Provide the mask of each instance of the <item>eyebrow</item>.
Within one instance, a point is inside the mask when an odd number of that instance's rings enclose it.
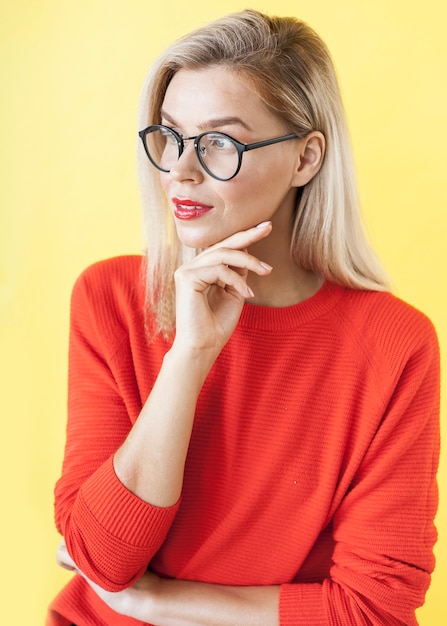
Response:
[[[250,126],[240,118],[236,116],[228,116],[230,117],[212,118],[203,123],[197,125],[199,130],[204,130],[216,128],[223,126],[234,125],[238,125],[243,127],[248,130],[253,130]],[[180,126],[166,111],[162,110],[160,112],[162,118],[166,119],[170,123],[176,126]]]

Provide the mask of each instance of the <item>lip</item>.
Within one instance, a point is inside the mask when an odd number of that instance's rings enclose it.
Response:
[[[172,199],[174,207],[174,213],[175,217],[182,220],[186,220],[195,219],[203,215],[213,209],[213,206],[204,204],[200,202],[194,200],[188,199],[181,199],[176,197]]]

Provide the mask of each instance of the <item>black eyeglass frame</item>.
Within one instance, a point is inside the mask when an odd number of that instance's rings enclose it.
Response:
[[[225,182],[234,178],[240,170],[242,162],[242,156],[244,152],[300,137],[294,133],[270,139],[247,144],[240,142],[231,136],[220,131],[206,131],[198,135],[184,138],[171,128],[164,125],[156,124],[149,126],[137,133],[142,141],[144,149],[151,163],[160,171],[167,173],[171,171],[160,167],[153,159],[146,144],[146,135],[157,130],[168,130],[175,138],[178,145],[178,160],[182,154],[185,148],[185,142],[194,140],[194,148],[200,164],[207,174],[217,180]],[[212,173],[202,159],[199,148],[199,143],[202,138],[208,134],[213,135],[217,134],[230,140],[236,148],[238,153],[238,164],[236,170],[232,176],[224,178],[219,177]]]

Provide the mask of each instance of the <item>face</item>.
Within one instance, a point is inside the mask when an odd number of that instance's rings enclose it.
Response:
[[[287,229],[290,233],[296,197],[296,172],[301,140],[294,139],[245,152],[242,158],[242,166],[236,177],[228,181],[218,181],[207,174],[200,165],[192,141],[186,143],[184,152],[169,173],[161,173],[161,183],[173,213],[179,238],[188,247],[205,248],[233,234],[270,219],[275,229]],[[223,131],[244,144],[284,135],[290,132],[283,121],[273,114],[240,76],[230,70],[219,67],[209,67],[201,70],[179,70],[174,76],[167,89],[162,107],[162,123],[185,137],[191,137],[205,131]]]

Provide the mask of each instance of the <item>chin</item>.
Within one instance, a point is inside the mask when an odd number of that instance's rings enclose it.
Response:
[[[217,243],[229,235],[224,233],[214,233],[208,232],[204,229],[184,229],[177,225],[177,235],[181,243],[188,248],[201,249],[207,248]]]
[[[197,234],[196,236],[189,234],[183,234],[177,233],[181,244],[188,248],[195,249],[203,249],[207,248],[211,246],[219,241],[219,239],[208,237],[201,235]]]

